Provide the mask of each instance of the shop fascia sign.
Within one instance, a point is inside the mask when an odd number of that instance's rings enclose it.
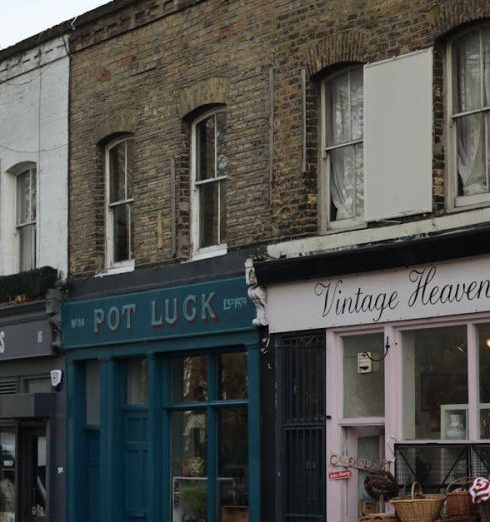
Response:
[[[51,330],[47,320],[42,318],[42,320],[22,321],[17,320],[9,323],[0,323],[0,360],[13,359],[21,357],[32,357],[50,355],[52,354],[52,348],[51,344],[52,340]]]
[[[273,286],[268,290],[268,314],[272,332],[362,324],[373,324],[392,321],[486,311],[490,310],[490,258],[486,256],[441,263],[432,263],[401,269],[350,275],[343,277]]]
[[[70,348],[136,341],[153,340],[239,330],[249,330],[253,328],[252,324],[255,308],[248,298],[244,277],[225,280],[108,297],[93,300],[70,302],[64,304],[62,313],[63,323],[63,347]]]

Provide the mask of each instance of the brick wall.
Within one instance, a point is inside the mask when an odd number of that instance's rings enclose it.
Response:
[[[483,0],[346,0],[342,2],[330,0],[171,0],[126,1],[115,3],[122,7],[95,19],[82,19],[72,38],[71,111],[71,173],[70,268],[72,275],[89,275],[102,269],[104,262],[103,170],[100,140],[115,132],[134,132],[136,149],[135,196],[135,260],[137,266],[176,262],[190,258],[189,129],[194,109],[203,104],[226,103],[228,114],[229,175],[227,205],[227,242],[230,249],[316,234],[318,230],[317,208],[318,122],[319,77],[340,62],[373,62],[435,44],[434,121],[434,214],[443,213],[445,160],[444,144],[443,63],[444,35],[457,26],[490,15],[490,4]],[[307,152],[305,170],[303,166],[303,117],[301,69],[306,71]],[[274,98],[273,149],[270,148],[269,113],[271,94]],[[175,199],[177,237],[173,239],[171,218]],[[172,191],[171,164],[175,165],[175,195]],[[274,68],[273,94],[270,90],[270,67]]]

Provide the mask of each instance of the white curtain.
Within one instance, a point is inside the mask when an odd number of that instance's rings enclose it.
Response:
[[[472,33],[458,42],[456,49],[457,73],[457,112],[465,112],[482,108],[482,95],[486,106],[489,92],[490,80],[490,42],[488,36],[488,31],[483,31],[483,56],[480,50],[480,36],[479,32]],[[485,115],[480,113],[461,117],[456,119],[457,139],[457,152],[458,180],[459,184],[458,191],[459,195],[469,195],[483,193],[488,191],[486,178],[485,153],[487,147],[485,133]],[[481,60],[483,60],[484,86],[484,93],[481,92]]]
[[[358,67],[336,77],[326,86],[329,91],[329,104],[327,146],[331,146],[362,139],[363,135],[363,98],[362,67]],[[363,165],[363,158],[362,143],[333,149],[330,153],[330,192],[335,214],[332,219],[339,220],[363,215],[363,181],[362,177]]]

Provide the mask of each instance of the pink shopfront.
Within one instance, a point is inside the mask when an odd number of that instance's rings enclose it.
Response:
[[[281,477],[278,489],[279,520],[295,512],[320,520],[355,522],[360,513],[383,510],[366,493],[363,483],[368,471],[381,467],[394,472],[400,488],[417,480],[426,492],[441,491],[457,476],[490,475],[490,255],[437,262],[426,262],[407,267],[290,281],[267,283],[267,313],[270,333],[275,341],[278,388],[278,438],[281,448],[275,463]],[[292,493],[302,487],[310,501]]]

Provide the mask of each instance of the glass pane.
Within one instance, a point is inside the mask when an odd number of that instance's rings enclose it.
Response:
[[[127,374],[126,401],[127,405],[139,405],[146,406],[148,403],[148,366],[146,358],[137,358],[135,359],[129,359],[126,364]]]
[[[218,230],[218,217],[219,205],[218,196],[219,182],[214,182],[199,186],[199,204],[200,242],[199,247],[201,248],[218,244],[219,243]]]
[[[112,208],[114,218],[113,221],[114,228],[113,232],[114,242],[114,263],[131,259],[130,242],[131,214],[131,204],[123,204]]]
[[[199,181],[216,177],[215,176],[215,114],[198,123],[196,126],[196,144],[197,148],[196,153],[196,180]]]
[[[340,148],[330,151],[330,183],[331,205],[331,212],[330,219],[333,221],[363,216],[363,152],[362,143],[357,145]]]
[[[359,66],[358,68],[352,69],[350,73],[351,77],[351,140],[363,139],[363,68]]]
[[[110,195],[110,203],[121,201],[126,199],[125,192],[125,175],[126,153],[126,142],[122,142],[112,147],[109,151],[109,173]]]
[[[207,471],[206,454],[207,450],[206,431],[206,413],[192,411],[172,412],[171,429],[171,455],[173,510],[172,522],[205,522],[207,509],[206,505]]]
[[[129,199],[133,197],[133,184],[134,162],[134,140],[129,138],[126,142],[126,177],[127,189],[126,198]]]
[[[219,243],[222,244],[226,242],[226,184],[227,184],[226,180],[222,180],[219,182],[220,192],[220,226]]]
[[[36,169],[32,168],[30,171],[30,190],[31,194],[30,203],[30,217],[31,221],[36,221],[37,205],[37,200]]]
[[[486,176],[485,160],[486,150],[484,119],[484,114],[475,114],[467,116],[456,118],[457,150],[458,186],[458,195],[470,195],[484,193],[488,191]]]
[[[86,405],[86,425],[100,426],[100,366],[98,361],[87,361],[85,364],[85,383]]]
[[[19,249],[20,247],[19,258],[20,262],[19,265],[20,271],[25,271],[33,269],[35,266],[35,243],[36,237],[35,235],[36,229],[35,225],[25,225],[19,228],[18,227],[19,241]]]
[[[172,402],[200,402],[208,399],[207,376],[207,357],[203,356],[194,356],[190,357],[182,357],[173,359],[171,364],[172,382]]]
[[[25,382],[25,389],[26,393],[48,393],[52,392],[51,383],[50,378],[36,378],[34,379],[27,379]]]
[[[246,399],[248,395],[248,388],[247,355],[245,351],[238,353],[233,353],[221,354],[219,357],[219,399],[224,400],[231,400]]]
[[[329,146],[350,141],[351,133],[350,108],[349,81],[349,73],[348,71],[333,78],[325,83],[326,95],[326,108],[327,112],[326,116],[327,124],[327,146]]]
[[[46,475],[47,460],[46,455],[46,436],[34,436],[30,439],[32,445],[31,452],[32,450],[34,468],[31,477],[32,482],[29,490],[33,492],[32,500],[31,513],[37,517],[46,517],[47,488]]]
[[[1,457],[0,468],[0,520],[4,520],[8,522],[15,522],[15,507],[16,485],[16,473],[15,469],[16,463],[15,432],[13,429],[1,429],[0,434]]]
[[[248,458],[247,433],[247,412],[245,408],[239,409],[226,409],[219,412],[219,477],[220,512],[219,522],[228,522],[248,520]]]
[[[217,153],[216,176],[226,176],[227,172],[228,159],[227,159],[226,136],[226,114],[223,112],[216,114],[216,124],[217,128],[216,133],[217,149]]]
[[[367,353],[374,359],[382,358],[384,351],[384,337],[382,333],[373,334],[347,337],[343,337],[343,362],[344,384],[344,417],[384,416],[384,361],[375,362],[362,354]]]
[[[455,46],[455,59],[457,70],[456,101],[456,112],[464,112],[479,108],[481,107],[481,84],[480,61],[480,33],[477,31],[471,33],[456,41]]]
[[[485,439],[490,439],[490,381],[488,376],[490,375],[490,324],[477,325],[479,349],[479,398],[480,406],[480,438]]]
[[[16,182],[17,184],[17,225],[28,223],[31,221],[31,190],[30,169],[17,176]]]
[[[404,430],[406,439],[464,439],[468,436],[466,432],[467,418],[466,414],[468,398],[466,326],[461,326],[404,332],[402,338],[403,356]]]
[[[379,504],[367,492],[364,485],[367,476],[369,472],[366,470],[358,470],[358,515],[373,513],[379,511]],[[357,440],[357,455],[369,461],[376,462],[380,462],[380,438],[377,434],[372,436],[360,436]]]

